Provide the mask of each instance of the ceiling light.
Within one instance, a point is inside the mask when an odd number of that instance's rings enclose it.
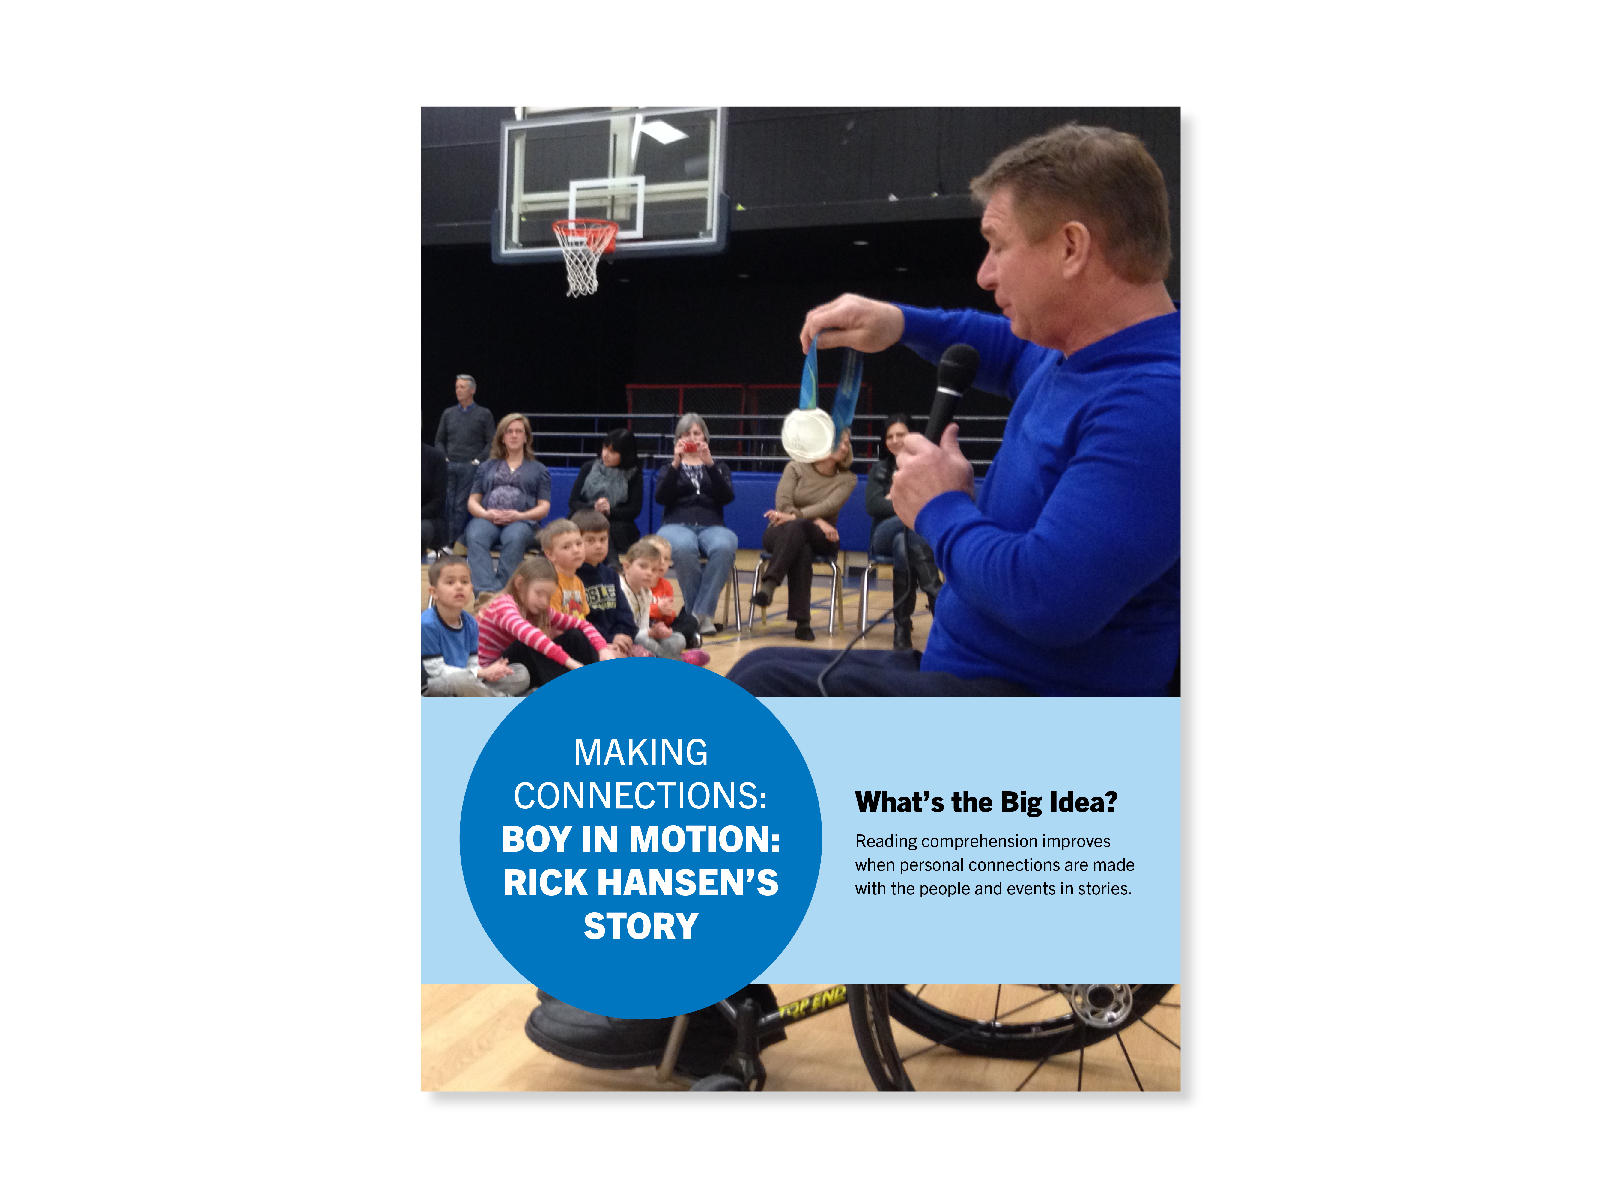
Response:
[[[854,240],[852,244],[856,246],[866,246],[870,243],[866,240],[862,240]]]
[[[645,123],[640,127],[642,132],[663,145],[668,145],[688,137],[689,135],[661,120],[656,120]]]

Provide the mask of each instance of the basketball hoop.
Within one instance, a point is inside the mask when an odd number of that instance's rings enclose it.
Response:
[[[592,295],[599,289],[596,268],[599,256],[613,250],[619,226],[613,221],[586,219],[565,219],[553,222],[552,227],[562,251],[569,279],[568,297]]]

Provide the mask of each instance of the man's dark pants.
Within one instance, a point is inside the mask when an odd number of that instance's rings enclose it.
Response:
[[[467,501],[477,469],[471,462],[448,462],[446,509],[443,520],[446,524],[445,548],[448,552],[462,536],[468,520]]]
[[[1029,696],[1035,694],[1019,684],[995,678],[965,679],[948,673],[919,670],[920,653],[913,651],[850,651],[825,679],[828,696],[913,697],[971,696],[980,697]],[[739,660],[727,676],[755,696],[819,697],[818,676],[835,655],[836,651],[795,648],[758,649]]]

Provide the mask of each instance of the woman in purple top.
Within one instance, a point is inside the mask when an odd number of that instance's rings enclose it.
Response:
[[[499,422],[492,441],[489,459],[479,464],[468,500],[469,522],[463,535],[475,592],[502,591],[534,541],[539,523],[549,512],[551,479],[546,468],[531,457],[532,430],[525,416],[513,412]],[[498,565],[490,554],[498,543],[500,550]]]

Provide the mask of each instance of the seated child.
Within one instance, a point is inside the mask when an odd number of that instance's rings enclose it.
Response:
[[[434,605],[421,614],[423,696],[430,697],[519,697],[530,689],[532,679],[526,667],[497,658],[488,665],[479,666],[479,627],[473,616],[464,610],[472,595],[471,575],[467,560],[460,557],[442,553],[429,568],[429,587]]]
[[[623,557],[622,594],[640,628],[634,639],[636,655],[676,659],[703,666],[709,662],[709,655],[703,650],[685,648],[685,637],[659,620],[652,621],[650,615],[653,599],[652,590],[663,570],[661,552],[649,539],[642,539],[629,548]]]
[[[673,562],[671,544],[658,534],[650,534],[642,539],[652,542],[661,552],[663,565],[653,589],[652,620],[661,620],[670,626],[674,632],[681,633],[685,638],[687,647],[698,648],[702,644],[698,620],[688,610],[676,610],[673,586],[664,573],[672,568]]]
[[[574,514],[573,522],[580,532],[584,558],[576,574],[584,586],[589,621],[609,644],[625,657],[634,650],[634,638],[639,630],[628,602],[620,600],[618,571],[608,564],[610,523],[606,515],[590,507]]]
[[[587,619],[589,611],[584,584],[577,576],[579,567],[584,563],[584,553],[581,533],[571,520],[559,519],[544,526],[539,535],[542,553],[557,569],[557,590],[551,606],[566,615]]]
[[[478,612],[481,654],[505,654],[509,660],[526,665],[535,688],[581,665],[618,658],[617,651],[606,644],[594,627],[585,620],[556,610],[557,570],[546,558],[530,556],[515,570],[506,588]]]

